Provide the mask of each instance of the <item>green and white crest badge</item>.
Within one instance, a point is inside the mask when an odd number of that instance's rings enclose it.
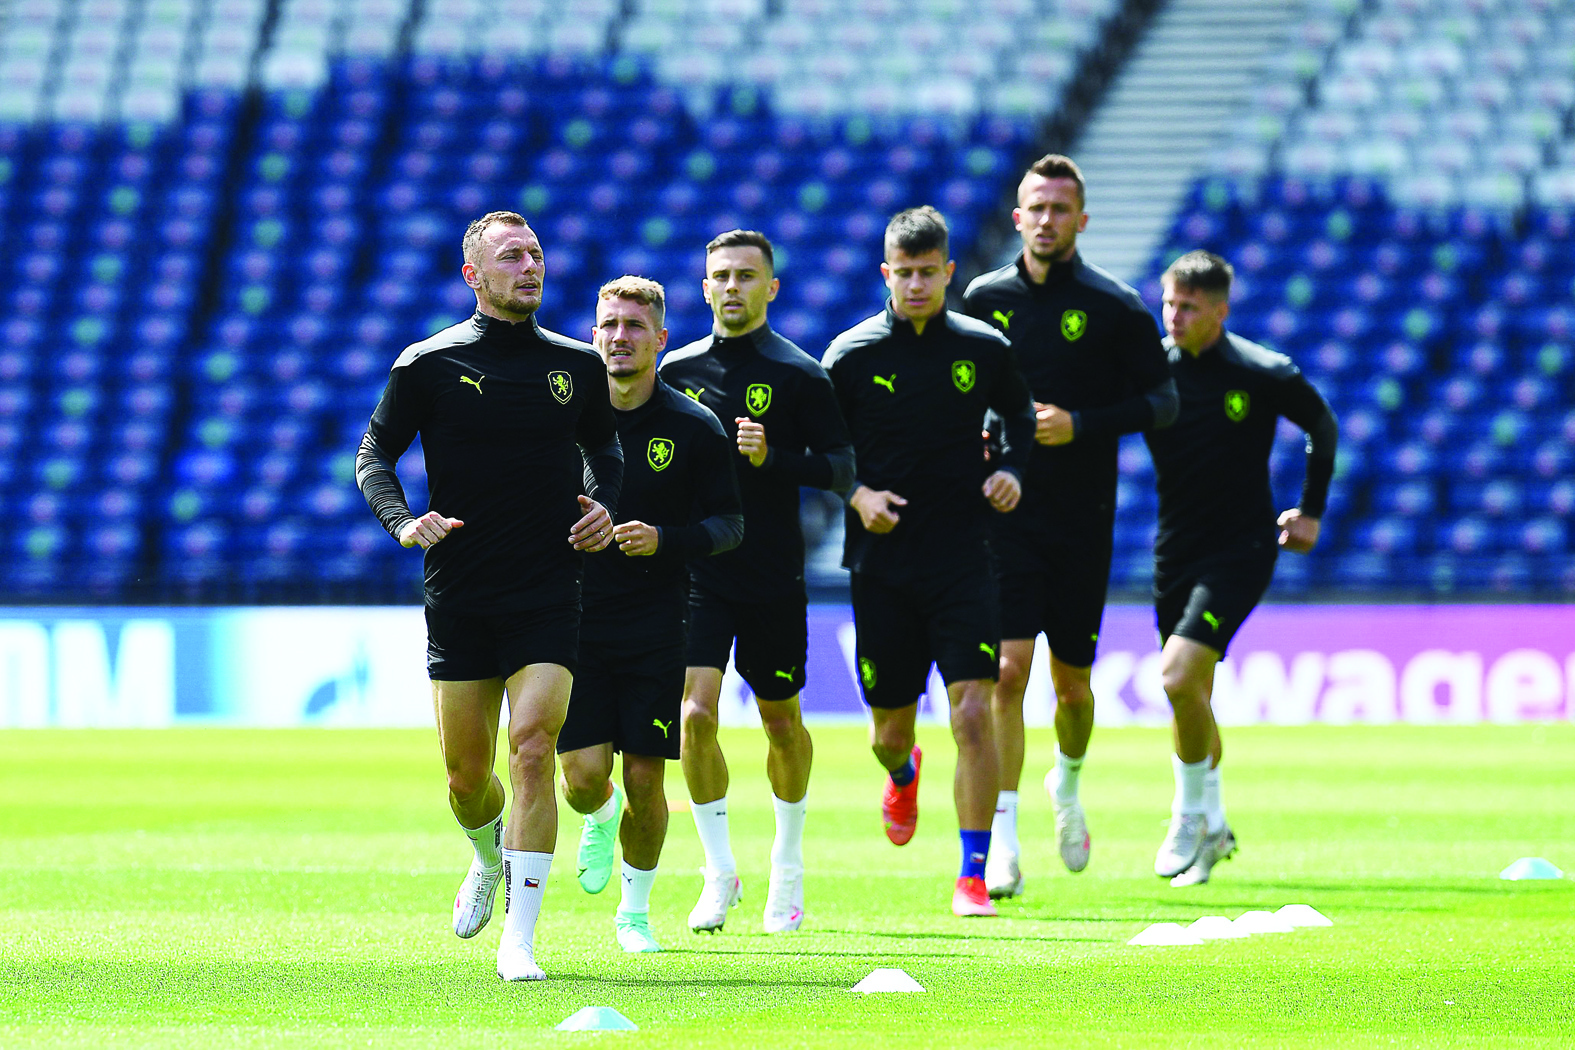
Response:
[[[1244,390],[1230,390],[1224,396],[1224,408],[1226,416],[1233,422],[1239,422],[1246,418],[1250,410],[1250,395]]]
[[[966,393],[970,391],[976,383],[977,371],[973,362],[968,360],[953,361],[951,368],[951,377],[954,384],[960,391]]]
[[[674,442],[670,439],[658,437],[652,437],[648,443],[647,452],[647,461],[653,470],[659,472],[665,469],[672,461],[675,449]]]
[[[1081,338],[1086,331],[1088,322],[1086,313],[1080,310],[1066,310],[1061,317],[1061,332],[1068,341],[1074,342]]]
[[[772,400],[772,389],[769,384],[758,383],[747,386],[745,394],[746,405],[750,414],[757,417],[764,414],[769,408]]]
[[[571,374],[565,371],[557,370],[548,373],[548,380],[549,390],[554,398],[561,404],[567,404],[573,396],[573,386]]]

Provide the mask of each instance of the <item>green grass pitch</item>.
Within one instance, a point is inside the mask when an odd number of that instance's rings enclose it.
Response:
[[[473,942],[459,942],[448,929],[450,903],[469,856],[444,802],[433,732],[282,731],[0,732],[0,1044],[22,1046],[320,1047],[792,1047],[1571,1046],[1575,1040],[1575,887],[1570,882],[1506,883],[1495,874],[1517,856],[1540,855],[1575,870],[1575,727],[1261,728],[1226,731],[1226,799],[1243,848],[1205,887],[1174,891],[1150,873],[1171,794],[1167,736],[1154,730],[1097,731],[1083,787],[1095,846],[1090,870],[1073,877],[1054,858],[1050,809],[1038,783],[1053,751],[1049,731],[1032,731],[1022,810],[1028,892],[997,920],[955,920],[947,910],[957,859],[949,739],[928,726],[918,836],[900,851],[884,841],[877,811],[880,778],[858,726],[818,726],[806,845],[808,919],[801,934],[769,937],[758,931],[772,822],[758,731],[727,731],[734,837],[746,898],[719,936],[694,936],[683,925],[699,887],[700,849],[688,815],[676,812],[652,903],[653,929],[669,950],[658,956],[626,958],[611,940],[616,884],[599,898],[582,894],[572,875],[577,823],[566,810],[537,944],[548,983],[502,986],[492,968],[501,915]],[[1335,927],[1182,948],[1131,948],[1123,942],[1147,924],[1296,903],[1310,903],[1334,919]],[[612,1005],[640,1025],[640,1033],[557,1034],[552,1027],[583,1005]],[[856,995],[848,989],[877,966],[901,966],[928,990],[924,995]]]

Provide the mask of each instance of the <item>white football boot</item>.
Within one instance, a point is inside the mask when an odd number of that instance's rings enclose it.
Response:
[[[505,932],[499,944],[497,958],[497,971],[500,978],[508,982],[545,980],[546,974],[535,961],[532,947],[522,935]]]
[[[1205,816],[1201,814],[1173,814],[1166,837],[1156,855],[1155,872],[1161,878],[1172,878],[1186,871],[1196,863],[1208,837],[1209,831]]]
[[[453,931],[460,938],[472,938],[488,924],[492,913],[497,890],[503,875],[503,865],[490,869],[482,867],[478,857],[472,863],[454,901],[452,920]]]
[[[689,915],[688,924],[694,932],[715,932],[723,929],[729,909],[737,906],[742,898],[741,879],[734,873],[715,873],[703,868],[704,884],[699,900]]]
[[[1091,842],[1080,800],[1075,800],[1064,807],[1053,803],[1059,851],[1061,857],[1068,870],[1074,873],[1082,872],[1088,865]]]
[[[1024,881],[1020,868],[1020,859],[1019,854],[996,848],[992,845],[986,864],[984,878],[988,894],[991,899],[999,899],[1016,897],[1022,894]]]
[[[1210,835],[1201,850],[1195,863],[1185,871],[1171,879],[1171,886],[1179,888],[1207,883],[1211,876],[1212,868],[1219,862],[1230,858],[1237,850],[1237,843],[1234,834],[1227,824],[1219,833]]]
[[[803,895],[803,869],[772,866],[767,899],[763,917],[764,930],[768,933],[792,932],[799,929],[804,918]]]

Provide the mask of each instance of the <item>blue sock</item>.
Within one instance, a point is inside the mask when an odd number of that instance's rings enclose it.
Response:
[[[898,787],[904,787],[912,783],[917,774],[911,754],[898,769],[890,771],[890,776],[894,785]]]
[[[978,831],[968,830],[960,830],[962,853],[961,877],[983,877],[990,844],[991,832],[987,830]]]

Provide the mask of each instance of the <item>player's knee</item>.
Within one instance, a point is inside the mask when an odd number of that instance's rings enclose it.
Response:
[[[542,726],[524,726],[518,728],[510,727],[510,767],[520,773],[531,774],[550,773],[555,763],[555,737]]]
[[[481,761],[450,763],[447,769],[448,790],[453,797],[462,803],[468,803],[485,793],[491,782],[492,776],[491,770],[487,763]]]
[[[1161,676],[1163,687],[1172,705],[1188,703],[1207,696],[1207,691],[1204,680],[1184,667],[1173,664],[1168,664],[1162,667]]]
[[[871,738],[872,751],[881,762],[889,768],[892,763],[899,761],[910,753],[915,743],[915,736],[911,728],[894,724],[875,725],[872,731]]]
[[[1056,702],[1059,707],[1078,711],[1082,711],[1092,707],[1094,702],[1093,694],[1088,682],[1079,678],[1056,684]]]
[[[761,704],[761,717],[763,729],[771,742],[778,745],[788,744],[796,740],[802,731],[802,717],[796,705],[775,704],[769,705]]]
[[[952,705],[951,722],[954,738],[960,747],[972,748],[984,747],[993,741],[993,717],[989,706],[983,693],[969,692]]]
[[[683,703],[681,731],[683,740],[687,744],[714,740],[717,734],[719,720],[716,711],[709,706],[687,698]]]
[[[1030,668],[1026,663],[1003,655],[999,667],[999,675],[994,694],[995,703],[1021,703],[1026,689]]]

